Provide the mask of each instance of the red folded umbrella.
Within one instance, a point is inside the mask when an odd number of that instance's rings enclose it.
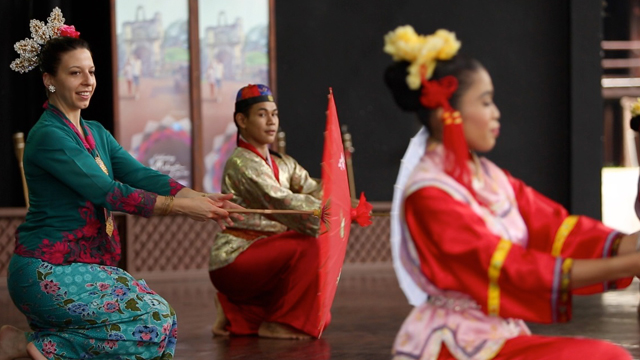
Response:
[[[322,168],[323,198],[321,234],[319,240],[321,264],[318,270],[318,295],[320,299],[315,310],[318,315],[318,323],[319,329],[323,329],[326,322],[330,317],[330,309],[334,299],[344,259],[352,220],[356,220],[362,227],[371,224],[370,218],[372,206],[366,200],[362,194],[357,209],[352,209],[349,189],[344,150],[337,113],[332,91],[330,88],[328,107]]]

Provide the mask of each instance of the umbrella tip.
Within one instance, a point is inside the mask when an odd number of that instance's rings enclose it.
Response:
[[[332,94],[332,87],[329,87],[329,94]]]

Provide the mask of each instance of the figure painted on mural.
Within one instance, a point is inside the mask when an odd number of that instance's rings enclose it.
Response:
[[[8,268],[8,287],[12,300],[27,318],[31,331],[25,332],[10,326],[0,328],[0,360],[27,357],[35,359],[172,359],[177,339],[176,315],[169,304],[146,285],[145,280],[137,280],[117,266],[121,250],[118,232],[114,225],[112,212],[116,211],[147,217],[174,214],[182,214],[199,221],[215,220],[223,228],[233,224],[227,209],[240,207],[230,202],[231,195],[203,194],[185,187],[169,177],[142,165],[130,156],[99,122],[83,120],[80,111],[87,108],[96,88],[95,68],[89,46],[72,27],[64,25],[61,12],[57,7],[52,13],[46,31],[31,31],[36,37],[19,43],[21,57],[10,65],[15,70],[23,72],[39,66],[47,96],[42,116],[29,133],[24,154],[24,165],[30,204],[25,222],[17,228],[15,249]],[[36,41],[42,43],[42,49],[33,45]]]
[[[385,81],[400,108],[416,114],[424,128],[412,142],[404,158],[396,186],[400,189],[394,196],[395,211],[392,218],[392,244],[399,282],[414,308],[397,334],[393,349],[394,359],[538,359],[542,358],[565,359],[585,358],[610,359],[632,359],[625,349],[607,342],[593,339],[538,336],[531,334],[524,321],[548,323],[569,321],[572,316],[572,295],[596,293],[628,286],[635,275],[640,274],[640,255],[637,251],[638,234],[624,235],[591,218],[570,215],[563,207],[540,194],[487,159],[476,154],[493,150],[500,131],[500,113],[493,99],[494,89],[490,75],[478,61],[457,54],[460,44],[452,33],[442,29],[430,36],[417,35],[411,26],[402,26],[385,36],[385,50],[396,61],[386,69]]]
[[[318,242],[319,219],[308,215],[275,215],[247,214],[244,218],[217,235],[211,251],[210,264],[210,277],[218,292],[216,302],[218,313],[212,332],[217,335],[244,335],[257,334],[264,337],[296,339],[318,337],[326,325],[319,325],[309,310],[318,299],[317,288],[313,286],[318,268]],[[279,123],[278,109],[269,88],[264,85],[248,85],[238,91],[235,107],[234,119],[238,129],[238,146],[225,165],[222,182],[222,192],[233,195],[232,201],[246,208],[308,210],[320,209],[322,190],[320,181],[310,177],[307,171],[291,157],[270,151],[269,147],[275,140]]]
[[[209,97],[213,99],[215,99],[216,91],[216,87],[215,68],[214,63],[215,62],[211,61],[210,62],[205,73],[207,82],[209,86]]]
[[[206,74],[206,78],[209,85],[209,89],[210,97],[216,101],[214,102],[220,102],[221,98],[222,84],[222,80],[224,69],[224,65],[215,58],[211,59],[207,68]]]
[[[132,54],[130,60],[131,58],[132,70],[132,77],[134,88],[134,98],[137,100],[140,96],[140,85],[142,73],[142,61],[136,54]]]
[[[133,62],[131,57],[129,57],[125,62],[122,72],[127,85],[127,95],[129,96],[133,96]]]
[[[216,100],[218,103],[221,99],[222,89],[223,85],[224,69],[224,64],[216,58],[214,58],[213,61],[215,72],[215,81],[217,92],[216,96]]]

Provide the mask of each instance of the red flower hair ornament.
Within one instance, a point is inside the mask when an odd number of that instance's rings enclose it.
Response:
[[[63,25],[58,28],[61,37],[66,37],[79,38],[80,32],[76,31],[75,27],[72,25]]]
[[[442,106],[446,110],[453,110],[449,104],[449,100],[458,87],[458,80],[453,76],[446,76],[437,80],[431,80],[423,79],[422,84],[420,101],[423,106],[430,109],[435,109]]]
[[[436,109],[442,107],[444,111],[442,116],[443,128],[442,142],[445,149],[445,172],[451,176],[457,181],[468,189],[472,194],[474,193],[471,183],[471,172],[468,166],[467,162],[470,156],[468,146],[464,134],[460,112],[454,110],[449,101],[452,96],[458,88],[458,79],[451,75],[435,80],[428,80],[423,78],[422,82],[420,102],[425,107],[431,109]]]

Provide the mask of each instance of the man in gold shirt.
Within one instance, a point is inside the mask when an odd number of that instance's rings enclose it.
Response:
[[[275,215],[247,214],[245,218],[217,235],[212,249],[209,268],[211,281],[218,291],[216,302],[218,316],[212,330],[215,335],[244,335],[257,334],[264,337],[296,339],[318,337],[329,322],[319,323],[310,310],[317,301],[318,240],[319,219],[306,214],[283,214]],[[268,148],[275,141],[279,123],[277,106],[268,86],[258,84],[246,86],[239,90],[235,106],[234,120],[238,128],[238,146],[225,165],[222,182],[222,193],[234,194],[232,201],[247,208],[261,209],[315,210],[321,207],[322,190],[320,181],[314,178],[290,156],[278,154]]]

